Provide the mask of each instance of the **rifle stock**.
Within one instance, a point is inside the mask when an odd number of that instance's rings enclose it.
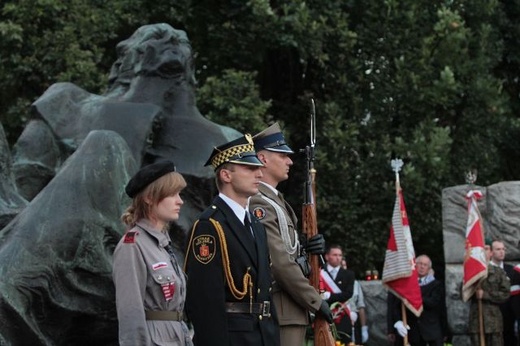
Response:
[[[315,316],[313,331],[314,331],[314,346],[334,346],[335,342],[330,326],[327,321],[317,314]],[[303,232],[308,238],[317,234],[316,210],[315,209],[314,204],[304,204],[302,212],[302,222]],[[309,262],[310,262],[311,272],[309,279],[312,286],[319,292],[320,265],[318,255],[310,255]]]
[[[305,184],[304,199],[302,210],[302,232],[306,235],[307,239],[318,234],[316,206],[316,185],[315,181],[316,175],[316,171],[314,168],[314,163],[315,129],[315,113],[314,102],[312,99],[311,120],[311,144],[304,149],[307,160],[307,176]],[[335,340],[331,331],[331,327],[325,319],[316,313],[315,317],[313,330],[314,332],[314,346],[335,346]],[[320,294],[320,272],[321,268],[318,255],[311,254],[309,260],[311,271],[309,278],[310,283]]]

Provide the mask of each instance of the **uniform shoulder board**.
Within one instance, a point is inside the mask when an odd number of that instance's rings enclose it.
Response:
[[[129,231],[125,234],[124,239],[124,243],[135,243],[135,236],[140,232],[134,231]]]
[[[201,213],[199,220],[200,219],[202,219],[209,220],[212,216],[217,210],[217,207],[213,204]]]

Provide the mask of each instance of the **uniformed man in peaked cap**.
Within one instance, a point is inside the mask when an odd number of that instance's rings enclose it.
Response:
[[[275,283],[273,289],[273,298],[278,314],[280,325],[281,342],[282,346],[303,345],[305,336],[306,328],[309,323],[308,311],[319,312],[332,324],[332,316],[327,302],[321,298],[314,287],[309,282],[308,277],[307,259],[301,252],[302,248],[297,231],[297,217],[290,205],[285,201],[282,194],[276,189],[278,184],[288,178],[289,170],[293,163],[290,157],[293,151],[287,144],[278,123],[274,123],[266,129],[254,136],[253,140],[258,157],[263,164],[261,168],[262,176],[258,194],[250,199],[250,208],[252,212],[265,226],[268,238],[269,249],[272,257],[272,270]],[[323,236],[319,235],[308,242],[306,247],[307,253],[325,253],[325,246]],[[347,295],[352,297],[352,289]]]
[[[194,327],[194,343],[198,346],[232,345],[265,346],[280,345],[277,315],[271,300],[271,283],[270,260],[265,229],[259,221],[251,215],[248,209],[248,198],[257,193],[260,180],[262,163],[257,159],[251,136],[246,135],[238,139],[220,146],[214,149],[206,165],[212,165],[215,170],[217,187],[220,193],[213,201],[212,205],[205,210],[193,226],[186,251],[185,269],[188,276],[186,311]]]

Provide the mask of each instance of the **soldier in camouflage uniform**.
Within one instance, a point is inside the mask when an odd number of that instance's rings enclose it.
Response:
[[[471,300],[469,320],[469,330],[471,341],[473,346],[479,346],[479,320],[478,301],[481,300],[482,304],[483,325],[485,336],[485,345],[496,346],[504,346],[503,341],[503,322],[500,308],[500,304],[506,301],[510,295],[510,282],[504,271],[500,268],[492,265],[488,265],[488,274],[486,279],[482,280],[480,288],[477,289]],[[491,256],[490,243],[486,239],[486,254],[489,260]]]

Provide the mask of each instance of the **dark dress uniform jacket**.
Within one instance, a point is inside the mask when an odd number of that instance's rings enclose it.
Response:
[[[332,293],[327,301],[329,305],[333,303],[338,301],[343,303],[347,301],[352,297],[354,288],[355,275],[353,271],[343,268],[339,268],[338,272],[334,281],[338,287],[341,291],[341,293]],[[327,271],[327,266],[323,267]],[[332,276],[329,272],[329,274],[332,279]]]
[[[445,303],[444,286],[442,282],[434,279],[433,281],[420,287],[423,303],[423,310],[419,318],[417,317],[406,308],[407,318],[407,322],[410,327],[408,334],[409,342],[413,345],[419,345],[422,340],[432,342],[442,345],[445,332],[444,329],[444,311]],[[401,300],[390,293],[388,295],[388,309],[391,309],[390,313],[392,317],[388,322],[388,331],[397,334],[393,326],[398,320],[402,320],[401,313]]]
[[[517,342],[515,334],[515,319],[516,321],[513,305],[514,299],[510,296],[505,302],[500,304],[500,308],[503,318],[503,325],[504,345],[517,345]],[[510,280],[511,287],[514,285],[515,273],[514,267],[511,265],[503,262],[503,269]]]
[[[194,327],[194,344],[200,346],[211,345],[264,346],[279,345],[279,330],[276,312],[272,303],[270,307],[270,316],[254,313],[226,313],[226,302],[238,302],[249,305],[251,296],[253,303],[271,302],[271,284],[270,261],[265,230],[259,221],[250,214],[254,238],[229,206],[218,196],[211,206],[203,212],[197,224],[193,227],[186,253],[186,271],[188,278],[186,308],[188,316]],[[218,222],[223,229],[224,239],[220,239],[215,227],[210,221],[210,218]],[[244,282],[246,272],[251,276],[251,289]],[[231,276],[235,291],[229,286],[230,279],[226,275],[226,270]],[[241,291],[242,297],[236,291]]]

